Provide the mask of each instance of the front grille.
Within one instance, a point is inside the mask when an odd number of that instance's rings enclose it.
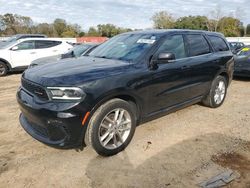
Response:
[[[30,81],[26,79],[23,78],[21,79],[22,87],[31,93],[44,100],[48,100],[48,96],[44,88],[41,86]]]

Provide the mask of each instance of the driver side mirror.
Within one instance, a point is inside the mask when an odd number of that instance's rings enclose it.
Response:
[[[18,46],[15,46],[10,49],[13,51],[14,51],[18,50]]]
[[[175,58],[175,54],[171,53],[167,53],[169,52],[165,53],[161,53],[159,54],[157,59],[161,61],[168,61],[166,62],[177,59]]]
[[[165,53],[161,53],[154,57],[152,55],[151,58],[149,68],[153,70],[157,69],[158,68],[158,64],[165,64],[170,63],[169,61],[177,59],[175,58],[175,54],[168,52],[163,52]]]

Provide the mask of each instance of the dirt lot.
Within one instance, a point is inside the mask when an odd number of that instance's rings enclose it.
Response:
[[[217,109],[211,109],[199,105],[195,105],[139,126],[131,143],[125,151],[113,157],[105,158],[98,156],[92,149],[87,147],[82,151],[78,152],[74,150],[60,150],[48,147],[31,138],[21,127],[18,122],[19,110],[15,98],[15,94],[19,84],[20,74],[15,74],[0,79],[0,187],[97,187],[192,187],[196,187],[198,183],[208,179],[224,171],[228,168],[240,173],[240,178],[233,181],[228,187],[250,187],[250,80],[233,80],[226,100],[223,106]]]

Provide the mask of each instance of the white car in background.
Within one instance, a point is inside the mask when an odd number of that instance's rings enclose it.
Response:
[[[46,38],[27,38],[23,39],[20,39],[20,40],[8,43],[2,46],[0,46],[0,76],[4,76],[5,75],[9,72],[17,70],[23,70],[27,68],[30,64],[33,61],[39,58],[57,55],[62,54],[70,50],[73,46],[64,41]]]

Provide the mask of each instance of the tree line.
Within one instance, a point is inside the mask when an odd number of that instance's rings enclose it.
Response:
[[[186,16],[178,18],[177,19],[171,14],[166,11],[162,11],[158,12],[153,15],[152,20],[154,24],[154,28],[161,29],[188,29],[203,30],[223,33],[226,37],[237,37],[250,36],[250,24],[247,25],[247,27],[244,27],[243,22],[239,21],[241,20],[232,16],[226,16],[221,13],[220,9],[211,12],[211,19],[206,16]]]
[[[125,32],[132,31],[132,29],[118,27],[112,24],[100,24],[95,27],[90,27],[87,33],[83,31],[80,25],[68,23],[65,19],[56,18],[53,23],[41,23],[35,24],[33,20],[30,17],[7,13],[8,14],[0,15],[0,36],[9,36],[17,34],[25,34],[29,33],[32,34],[36,33],[48,35],[46,36],[51,37],[74,37],[91,36],[95,36],[112,37],[118,34]]]
[[[118,34],[130,31],[133,29],[119,27],[115,25],[111,24],[100,24],[94,27],[90,27],[87,31],[83,31],[80,25],[68,23],[66,20],[58,18],[53,21],[53,23],[35,23],[30,17],[7,13],[8,14],[0,15],[0,36],[9,36],[17,34],[35,33],[44,34],[50,37],[72,37],[93,36],[112,37]],[[159,29],[191,29],[213,31],[221,32],[227,37],[250,36],[250,24],[248,24],[246,28],[240,20],[240,19],[229,16],[223,16],[220,11],[221,10],[217,10],[212,13],[213,17],[209,18],[205,16],[186,16],[178,18],[174,18],[174,16],[165,11],[161,11],[156,13],[152,16],[153,27]]]

